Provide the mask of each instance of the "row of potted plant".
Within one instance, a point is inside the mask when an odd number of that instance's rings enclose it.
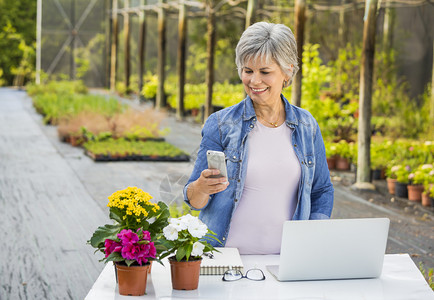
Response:
[[[326,156],[329,169],[331,170],[335,169],[340,170],[350,170],[350,164],[355,162],[357,160],[356,158],[357,150],[356,143],[352,142],[348,142],[344,140],[340,140],[339,142],[333,142],[325,141]]]
[[[80,145],[86,141],[98,141],[109,137],[114,138],[124,138],[130,140],[164,140],[163,136],[167,134],[169,130],[168,128],[160,129],[160,125],[163,118],[163,114],[152,109],[147,109],[143,111],[138,111],[129,109],[111,116],[106,116],[97,112],[83,111],[76,115],[60,120],[58,127],[58,133],[59,137],[62,141],[69,142],[74,146]]]
[[[171,218],[168,206],[163,202],[153,203],[151,195],[136,187],[130,187],[117,191],[108,198],[109,216],[113,223],[101,226],[96,229],[88,243],[104,256],[100,261],[106,262],[114,262],[119,294],[124,295],[143,295],[146,291],[147,275],[153,261],[163,264],[163,259],[167,257],[171,267],[171,275],[172,285],[174,289],[188,290],[197,289],[198,285],[201,260],[204,253],[217,251],[208,241],[213,240],[218,240],[212,231],[196,217],[189,214],[176,218]]]
[[[108,138],[101,140],[91,140],[86,142],[81,146],[86,150],[86,154],[96,161],[138,160],[167,161],[189,161],[189,156],[185,152],[174,146],[164,141],[154,141],[150,140],[146,141],[134,140],[130,140],[123,138],[114,139],[112,138]]]
[[[409,200],[421,202],[425,206],[434,206],[434,172],[432,163],[434,162],[434,143],[430,141],[409,141],[403,140],[393,141],[386,140],[378,142],[374,140],[371,144],[371,157],[372,179],[383,179],[387,178],[389,192],[400,197],[408,198]],[[342,140],[338,142],[325,142],[327,161],[330,169],[346,170],[350,169],[350,163],[354,164],[356,169],[357,155],[357,144]]]
[[[63,141],[75,146],[84,146],[87,154],[96,161],[139,160],[180,161],[189,161],[187,154],[174,146],[164,142],[164,137],[168,132],[169,128],[161,128],[161,123],[165,116],[163,113],[149,108],[142,111],[127,109],[125,105],[121,105],[117,99],[100,96],[88,95],[87,90],[81,81],[66,82],[62,81],[51,81],[44,85],[29,87],[29,94],[33,96],[33,103],[37,110],[44,115],[46,122],[57,126],[59,138]]]
[[[123,111],[128,107],[124,104],[120,104],[115,98],[111,97],[107,98],[100,95],[92,95],[87,93],[87,89],[81,81],[73,81],[69,82],[61,81],[52,81],[42,85],[28,86],[28,93],[32,98],[33,104],[38,113],[42,114],[44,123],[49,124],[57,125],[61,119],[69,118],[75,116],[84,111],[98,113],[104,116],[110,116]]]
[[[371,168],[374,170],[381,170],[385,171],[387,168],[405,161],[409,161],[414,166],[430,163],[434,161],[434,142],[428,141],[415,141],[399,140],[395,141],[385,140],[381,141],[373,140],[371,143]],[[333,163],[334,160],[339,157],[344,158],[350,163],[357,164],[357,143],[341,140],[338,142],[333,142],[325,141],[326,155],[328,159],[332,160],[332,164],[330,169],[334,169],[333,166],[338,169]],[[346,164],[348,170],[349,169],[348,164]]]
[[[399,197],[407,198],[412,201],[422,202],[422,205],[427,206],[434,206],[434,169],[433,164],[425,164],[414,167],[405,163],[403,164],[395,165],[387,169],[387,178],[388,190],[390,194],[393,194]]]

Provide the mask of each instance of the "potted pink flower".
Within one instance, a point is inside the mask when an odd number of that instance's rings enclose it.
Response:
[[[425,165],[420,165],[416,170],[408,175],[409,183],[408,187],[407,185],[408,191],[408,199],[412,201],[416,201],[420,202],[422,198],[422,194],[424,190],[424,183],[429,180],[429,173],[433,170],[433,166],[430,164],[423,164]]]
[[[393,195],[395,194],[395,185],[397,181],[397,172],[400,168],[400,166],[399,165],[395,165],[390,167],[386,170],[386,178],[388,190],[389,193]]]

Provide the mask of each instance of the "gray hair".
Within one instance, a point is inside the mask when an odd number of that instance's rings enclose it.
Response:
[[[249,60],[261,58],[268,64],[272,58],[279,66],[284,74],[290,76],[290,81],[285,83],[285,87],[291,85],[293,77],[299,69],[297,57],[297,44],[293,33],[288,27],[282,24],[276,24],[264,22],[258,22],[248,27],[243,33],[236,47],[236,56],[235,63],[236,63],[239,75],[241,78],[242,69]],[[293,69],[292,74],[289,70],[291,65],[293,65]]]

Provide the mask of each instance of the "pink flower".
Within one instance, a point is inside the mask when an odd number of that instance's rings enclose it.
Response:
[[[126,243],[128,244],[123,244],[123,246],[121,252],[122,257],[126,259],[133,260],[137,257],[136,256],[137,250],[136,249],[137,245],[133,245],[132,243]]]
[[[133,244],[139,241],[138,235],[131,230],[129,228],[128,230],[124,229],[116,236],[121,240],[121,241],[123,245],[125,245],[129,243]]]
[[[143,231],[143,236],[140,240],[149,241],[149,243],[145,244],[138,244],[139,240],[138,234],[129,229],[124,229],[116,236],[120,239],[120,243],[115,241],[107,239],[105,241],[105,246],[106,258],[113,252],[120,252],[122,257],[127,260],[135,260],[141,265],[148,262],[148,258],[156,258],[156,254],[157,254],[154,242],[150,242],[151,238],[149,231]]]
[[[104,243],[105,249],[105,257],[107,257],[113,252],[121,252],[121,249],[122,247],[120,243],[109,239],[106,239]]]
[[[414,150],[414,147],[412,145],[409,149],[410,152]]]
[[[141,265],[143,264],[141,263],[146,263],[148,262],[148,258],[155,258],[156,254],[156,249],[153,242],[152,242],[148,244],[146,244],[138,245],[136,249],[137,249],[136,258],[137,262]]]
[[[411,171],[411,167],[408,165],[406,165],[405,168],[409,173]]]
[[[143,231],[143,235],[142,240],[145,240],[149,241],[151,240],[151,236],[149,231]]]

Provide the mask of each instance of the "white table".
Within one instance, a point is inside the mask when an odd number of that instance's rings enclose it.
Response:
[[[252,255],[242,255],[245,270],[255,267],[262,269],[266,277],[264,281],[254,281],[243,279],[233,282],[223,282],[220,276],[200,276],[198,289],[193,291],[183,291],[173,290],[171,284],[170,267],[166,261],[165,266],[154,262],[147,284],[147,295],[138,297],[124,296],[119,295],[115,280],[114,267],[110,262],[103,270],[85,299],[86,300],[133,299],[251,299],[324,300],[328,299],[339,300],[434,300],[434,293],[429,287],[419,270],[408,254],[394,254],[385,256],[382,274],[379,278],[373,279],[343,280],[304,281],[290,282],[279,282],[266,270],[265,265],[278,264],[279,256],[275,255],[264,256]]]

